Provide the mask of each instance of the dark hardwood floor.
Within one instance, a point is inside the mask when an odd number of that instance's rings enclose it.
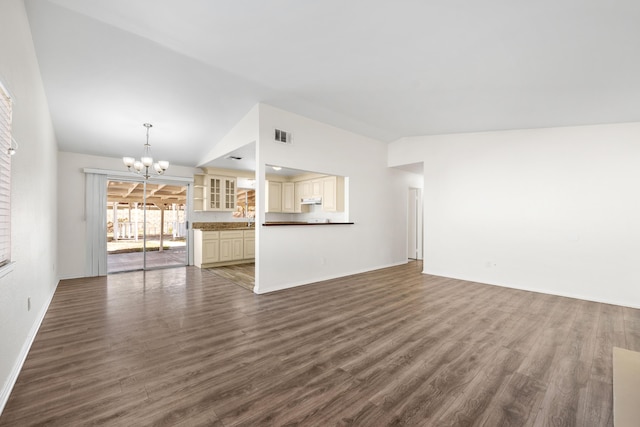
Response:
[[[264,295],[255,295],[211,272],[191,267],[128,273],[98,278],[61,281],[0,421],[1,426],[53,425],[72,426],[95,424],[126,426],[150,425],[191,426],[279,425],[444,426],[612,426],[612,346],[640,351],[640,310],[503,288],[420,274],[419,264],[414,263]]]

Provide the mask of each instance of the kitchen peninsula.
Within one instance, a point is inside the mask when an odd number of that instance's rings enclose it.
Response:
[[[255,262],[255,230],[253,225],[245,222],[195,222],[193,226],[194,232],[194,266],[201,268],[206,268]]]

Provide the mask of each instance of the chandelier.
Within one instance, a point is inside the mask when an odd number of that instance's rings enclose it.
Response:
[[[146,142],[144,145],[143,153],[139,161],[132,157],[123,157],[123,162],[129,171],[142,175],[145,179],[149,179],[151,175],[150,170],[152,167],[158,175],[162,175],[166,171],[169,166],[169,162],[162,160],[154,163],[149,142],[149,130],[153,125],[149,123],[144,123],[143,125],[146,129]]]

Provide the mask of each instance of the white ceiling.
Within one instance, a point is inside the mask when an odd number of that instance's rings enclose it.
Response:
[[[527,2],[508,0],[354,0],[350,1],[322,0],[25,0],[55,130],[61,150],[109,156],[139,155],[144,141],[144,121],[153,123],[150,140],[156,156],[183,165],[197,165],[223,135],[259,101],[388,142],[404,136],[635,121],[640,121],[640,1],[634,0],[540,0]]]

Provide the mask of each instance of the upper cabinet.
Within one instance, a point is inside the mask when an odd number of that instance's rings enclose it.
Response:
[[[283,192],[282,182],[272,181],[266,181],[265,186],[266,191],[265,200],[265,212],[282,212],[282,190]]]
[[[194,211],[231,211],[235,210],[237,193],[236,184],[236,178],[226,176],[204,175],[194,175]]]
[[[311,212],[311,205],[307,204],[302,204],[302,199],[319,199],[323,202],[317,207],[324,212],[343,212],[345,204],[345,181],[344,177],[338,176],[329,176],[325,175],[307,179],[296,180],[297,177],[291,177],[286,181],[279,180],[275,177],[266,181],[265,212],[270,213],[304,213]]]
[[[282,185],[282,212],[288,213],[292,213],[296,212],[295,207],[295,183],[291,182],[283,182]]]
[[[327,212],[340,212],[344,211],[344,177],[338,176],[329,176],[322,179],[322,209]]]

